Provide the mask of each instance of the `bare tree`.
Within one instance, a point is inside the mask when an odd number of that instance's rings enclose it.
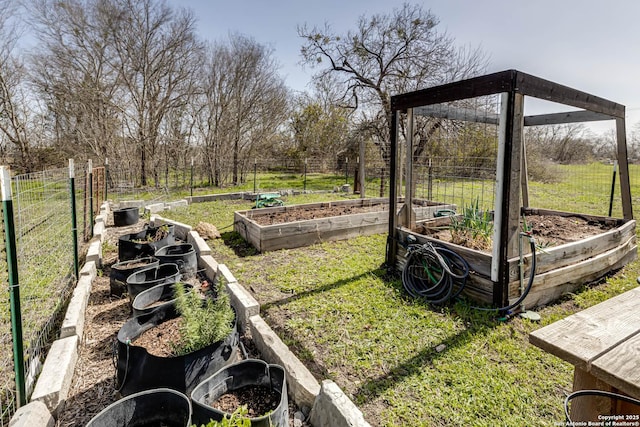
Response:
[[[196,36],[195,29],[195,19],[192,13],[184,9],[172,10],[165,1],[143,0],[112,0],[118,12],[118,19],[114,21],[111,33],[111,39],[117,58],[114,66],[117,70],[121,85],[123,97],[127,103],[126,110],[132,135],[140,160],[140,183],[147,186],[149,164],[160,154],[161,127],[163,122],[172,110],[185,108],[193,97],[196,87],[195,75],[198,63],[202,57],[203,46]],[[156,185],[158,185],[159,171],[155,167],[154,174]]]
[[[37,51],[32,57],[33,79],[51,114],[56,132],[55,142],[58,149],[67,154],[82,158],[96,156],[103,158],[116,155],[118,141],[117,134],[122,128],[121,124],[123,107],[117,105],[118,76],[111,66],[114,53],[110,46],[110,36],[111,22],[115,19],[114,10],[101,0],[82,2],[75,0],[39,0],[33,2],[37,33],[40,43]]]
[[[198,128],[204,142],[206,162],[211,169],[214,184],[220,185],[223,177],[223,166],[221,162],[225,159],[231,163],[231,180],[234,185],[242,181],[243,172],[250,161],[277,137],[279,128],[286,122],[288,110],[288,92],[283,80],[278,74],[278,66],[273,57],[271,51],[251,38],[237,34],[232,34],[227,42],[218,42],[213,45],[210,52],[210,59],[204,72],[205,76],[202,103],[198,116]]]
[[[290,120],[295,146],[295,153],[300,158],[313,158],[320,161],[326,165],[334,162],[340,152],[344,152],[347,148],[347,144],[349,133],[350,116],[351,111],[337,105],[326,96],[326,92],[320,89],[312,96],[305,93],[296,98],[296,107]]]
[[[432,13],[417,5],[404,4],[400,9],[396,9],[390,14],[359,18],[356,30],[340,35],[334,33],[330,27],[309,29],[305,26],[298,28],[298,34],[305,40],[301,50],[303,63],[315,67],[322,67],[316,78],[321,79],[329,75],[338,75],[343,92],[343,102],[360,112],[361,127],[365,127],[369,133],[375,136],[383,158],[388,160],[388,138],[391,113],[390,98],[392,94],[401,93],[475,75],[484,69],[486,60],[479,49],[457,49],[451,37],[436,30],[439,21]]]
[[[17,9],[16,4],[10,0],[0,0],[0,131],[4,140],[8,141],[18,154],[13,156],[13,163],[21,172],[30,172],[33,166],[29,136],[29,121],[34,114],[30,109],[30,97],[26,87],[26,70],[20,58],[16,55],[15,50],[20,34],[16,19]],[[3,155],[7,153],[8,147],[2,146]]]
[[[537,152],[554,162],[563,164],[578,163],[588,161],[594,157],[597,145],[595,136],[589,132],[583,124],[575,123],[569,124],[528,127],[525,131],[525,136],[528,148],[533,152]],[[606,138],[602,141],[603,147],[607,146]],[[604,152],[607,148],[603,148]]]

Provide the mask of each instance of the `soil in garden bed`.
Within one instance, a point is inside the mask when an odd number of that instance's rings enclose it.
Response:
[[[210,403],[211,407],[227,413],[232,413],[238,408],[243,405],[247,405],[247,417],[254,418],[262,416],[276,409],[280,402],[280,395],[267,387],[256,385],[249,385],[224,394],[215,401]]]
[[[580,240],[603,233],[617,226],[614,222],[599,222],[578,216],[538,215],[527,215],[526,220],[527,228],[531,230],[536,243],[542,248],[560,245]],[[417,231],[421,233],[440,240],[483,251],[491,251],[491,240],[474,237],[469,233],[465,235],[452,235],[451,229],[435,229],[422,226]]]
[[[246,215],[260,225],[269,225],[322,218],[339,216],[363,213],[384,211],[388,210],[388,204],[378,204],[371,206],[329,206],[313,208],[305,208],[287,209],[286,211],[261,214],[258,212],[251,212]]]

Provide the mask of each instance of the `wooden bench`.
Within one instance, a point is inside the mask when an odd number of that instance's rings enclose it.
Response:
[[[575,365],[573,391],[594,389],[607,391],[626,395],[640,400],[640,288],[636,288],[535,331],[530,334],[529,341],[534,345]],[[574,399],[571,406],[571,421],[592,421],[601,422],[604,415],[640,414],[640,407],[611,398],[586,396]]]

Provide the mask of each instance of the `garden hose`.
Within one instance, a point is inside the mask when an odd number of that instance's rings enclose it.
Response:
[[[569,402],[576,397],[587,396],[595,396],[608,397],[612,399],[622,400],[623,401],[635,405],[640,406],[640,400],[628,396],[601,390],[578,390],[566,396],[564,403],[565,420],[568,426],[575,426],[574,422],[570,419],[569,410]],[[605,414],[602,419],[604,420],[615,420],[613,415],[608,419],[607,419]],[[606,425],[616,425],[614,424],[603,424]],[[624,425],[621,422],[620,425]],[[580,425],[585,425],[581,423]]]
[[[435,246],[429,243],[421,245],[410,245],[408,249],[409,255],[402,273],[402,280],[404,288],[411,296],[422,299],[432,304],[441,304],[457,297],[464,287],[469,273],[469,265],[464,259],[454,252],[446,248]]]
[[[403,286],[409,295],[435,305],[442,304],[455,299],[464,289],[469,273],[469,265],[460,255],[449,249],[428,243],[421,244],[411,244],[407,246],[408,257],[402,272],[402,280]],[[530,292],[534,281],[536,265],[535,242],[530,233],[521,233],[521,235],[528,238],[530,244],[532,256],[531,269],[527,285],[518,299],[513,303],[503,307],[485,307],[471,306],[470,308],[483,311],[494,311],[503,312],[508,311],[521,304]]]

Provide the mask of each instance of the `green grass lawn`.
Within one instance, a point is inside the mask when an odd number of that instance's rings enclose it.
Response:
[[[210,222],[221,228],[224,238],[209,242],[215,258],[228,266],[243,286],[251,291],[261,304],[262,315],[318,379],[332,378],[363,411],[367,420],[375,426],[533,426],[563,423],[562,405],[565,394],[571,391],[573,366],[528,344],[529,332],[636,286],[636,278],[640,273],[640,263],[636,261],[601,284],[582,289],[559,302],[539,310],[542,320],[539,324],[517,318],[504,322],[470,309],[462,302],[443,308],[434,308],[406,297],[399,278],[387,276],[382,266],[385,254],[386,236],[380,235],[259,254],[245,243],[231,228],[234,210],[250,208],[250,202],[209,202],[169,211],[164,216],[193,225],[200,221]],[[292,204],[335,199],[336,193],[301,197],[291,196],[286,202]]]

